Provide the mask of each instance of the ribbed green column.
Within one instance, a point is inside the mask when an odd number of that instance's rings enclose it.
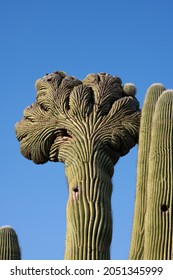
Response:
[[[147,208],[145,222],[144,259],[152,260],[169,260],[173,259],[173,159],[173,90],[166,90],[158,100],[156,107],[152,125],[152,130],[150,151],[149,160],[149,169],[147,187]]]
[[[110,247],[112,236],[112,224],[111,201],[112,187],[111,178],[113,174],[113,164],[108,156],[105,156],[103,152],[99,153],[96,152],[91,154],[91,157],[85,163],[77,162],[67,167],[66,168],[66,175],[68,180],[69,192],[69,196],[67,204],[67,220],[66,243],[65,259],[84,260],[97,260],[110,259]]]
[[[3,226],[5,227],[0,227],[0,260],[20,260],[21,258],[21,254],[18,239],[16,232],[9,226]]]
[[[144,243],[144,227],[146,208],[146,202],[147,184],[148,176],[149,156],[151,136],[151,129],[153,116],[157,100],[165,88],[162,84],[153,84],[147,91],[142,110],[141,119],[139,138],[138,159],[137,169],[136,190],[136,195],[134,213],[133,226],[131,243],[130,248],[129,259],[135,260],[139,260],[143,259]]]

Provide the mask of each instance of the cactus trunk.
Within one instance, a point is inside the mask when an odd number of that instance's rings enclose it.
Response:
[[[144,228],[146,208],[147,185],[148,175],[149,156],[151,135],[151,130],[152,120],[157,100],[162,93],[165,89],[162,84],[153,84],[148,90],[145,98],[141,116],[141,120],[139,138],[138,161],[137,170],[136,193],[134,216],[131,245],[130,248],[129,259],[138,260],[142,260],[144,252]]]
[[[82,126],[86,133],[80,133],[81,122],[76,119],[76,128],[73,132],[73,140],[71,140],[71,148],[69,145],[67,149],[61,149],[59,156],[62,157],[66,154],[65,166],[66,176],[68,181],[69,195],[66,211],[67,220],[66,239],[65,259],[81,260],[110,259],[110,246],[112,234],[111,200],[112,186],[111,180],[114,170],[114,165],[109,155],[105,151],[102,145],[93,131],[94,125],[87,125],[84,129],[84,123]]]
[[[65,259],[84,260],[91,260],[98,259],[96,260],[110,259],[110,246],[112,234],[111,200],[112,187],[111,178],[106,174],[104,169],[99,167],[94,161],[94,165],[90,159],[90,162],[85,162],[84,164],[66,168],[66,173],[69,184],[69,197],[67,205],[67,221],[66,244]],[[74,183],[73,178],[77,178]]]
[[[152,127],[151,143],[149,159],[149,169],[147,189],[147,207],[145,223],[145,231],[144,254],[144,259],[155,260],[173,260],[173,159],[172,161],[173,153],[172,147],[173,143],[173,90],[166,90],[157,101]]]

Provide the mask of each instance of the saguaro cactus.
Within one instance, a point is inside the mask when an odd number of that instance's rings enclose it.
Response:
[[[157,260],[173,260],[173,90],[165,90],[157,101],[152,125],[151,144],[149,158],[149,167],[147,187],[147,206],[145,224],[144,256],[144,259]]]
[[[131,84],[126,84],[123,91],[122,83],[120,78],[103,73],[89,75],[82,81],[58,71],[57,72],[47,75],[40,79],[36,82],[37,100],[34,104],[24,110],[24,117],[16,126],[17,137],[21,144],[21,151],[24,156],[38,164],[49,161],[60,161],[65,163],[65,170],[68,181],[69,193],[69,197],[67,205],[67,219],[66,242],[65,259],[110,259],[110,247],[112,232],[111,201],[112,185],[111,179],[113,174],[114,165],[120,157],[128,153],[131,148],[137,143],[140,120],[140,115],[139,104],[135,96],[135,87]]]
[[[145,233],[144,235],[145,218],[146,208],[147,190],[147,186],[149,166],[149,158],[151,135],[152,125],[152,121],[155,109],[156,103],[159,97],[165,89],[162,84],[153,84],[147,91],[142,110],[141,117],[140,130],[139,137],[138,160],[137,171],[136,194],[134,213],[133,227],[131,244],[130,249],[129,259],[142,260],[144,256],[144,239]]]
[[[2,226],[4,227],[0,227],[0,260],[20,260],[21,258],[21,254],[18,239],[16,232],[9,226]]]
[[[136,196],[131,246],[129,258],[132,259],[169,260],[173,259],[173,185],[173,165],[172,154],[173,132],[173,90],[165,90],[164,86],[160,84],[153,84],[147,92],[142,111],[139,140],[138,163],[137,173]]]

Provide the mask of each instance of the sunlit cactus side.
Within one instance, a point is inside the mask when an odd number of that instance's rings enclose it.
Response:
[[[17,235],[13,228],[12,228],[9,226],[2,226],[4,227],[0,227],[0,260],[20,260],[21,258],[21,253],[20,249]]]
[[[93,260],[110,259],[110,247],[112,236],[112,222],[111,205],[112,183],[111,179],[114,171],[114,166],[120,157],[126,155],[129,151],[138,141],[138,136],[140,121],[140,114],[139,103],[135,96],[136,90],[134,85],[126,86],[124,91],[121,79],[115,76],[103,73],[95,74],[89,74],[86,78],[81,81],[72,76],[68,76],[63,72],[58,71],[45,76],[36,82],[37,98],[36,102],[24,110],[24,118],[16,124],[16,133],[21,145],[21,153],[27,158],[32,160],[38,164],[44,163],[48,161],[59,161],[65,163],[65,170],[68,182],[69,194],[66,211],[67,222],[66,231],[66,238],[65,259],[78,260]]]
[[[157,102],[154,115],[152,125],[151,144],[149,158],[149,166],[147,188],[147,208],[145,222],[144,258],[146,260],[173,260],[173,90],[167,90],[162,93]]]
[[[136,260],[142,260],[144,253],[144,235],[145,237],[144,228],[146,208],[147,185],[149,166],[149,157],[151,137],[151,132],[153,115],[155,110],[156,103],[159,97],[165,89],[162,84],[157,83],[150,86],[147,91],[143,106],[142,108],[141,119],[139,138],[138,157],[137,171],[136,190],[136,195],[134,213],[133,225],[131,243],[130,248],[129,259]]]

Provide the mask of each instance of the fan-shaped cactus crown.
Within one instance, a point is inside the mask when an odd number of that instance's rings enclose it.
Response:
[[[103,73],[95,74],[89,74],[86,78],[81,81],[72,76],[68,76],[63,72],[58,71],[47,75],[36,81],[36,102],[24,110],[24,118],[16,124],[16,129],[17,137],[21,144],[21,152],[27,158],[32,160],[36,163],[44,163],[49,160],[54,161],[61,161],[65,162],[65,159],[68,154],[67,150],[70,145],[74,144],[79,135],[90,138],[91,143],[93,139],[98,140],[115,164],[119,157],[125,155],[137,143],[140,117],[139,103],[135,97],[136,90],[134,84],[126,84],[122,87],[122,82],[120,78]]]

